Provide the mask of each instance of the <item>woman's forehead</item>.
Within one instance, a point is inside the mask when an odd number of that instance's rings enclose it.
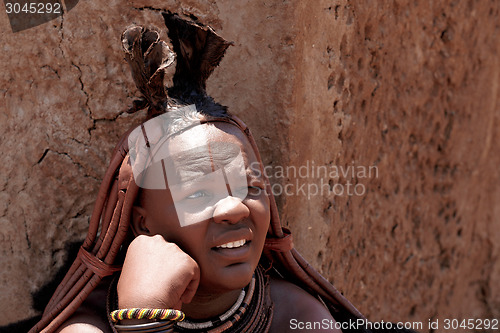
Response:
[[[169,187],[169,185],[182,183],[227,168],[228,172],[232,170],[232,175],[241,174],[242,177],[259,177],[262,167],[252,146],[246,135],[239,127],[226,123],[218,122],[199,124],[186,129],[170,137],[166,136],[162,137],[161,122],[151,122],[143,126],[135,135],[136,141],[132,140],[132,155],[131,159],[136,183],[143,188],[158,189]]]
[[[237,127],[228,123],[218,122],[213,123],[207,123],[196,126],[185,131],[180,134],[173,137],[169,140],[168,149],[172,155],[182,154],[184,152],[189,151],[203,147],[213,147],[215,143],[226,143],[238,146],[250,163],[257,160],[251,144],[245,134]]]

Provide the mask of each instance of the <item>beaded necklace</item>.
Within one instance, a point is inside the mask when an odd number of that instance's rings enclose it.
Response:
[[[255,333],[268,332],[272,320],[273,310],[273,306],[270,299],[269,288],[267,280],[263,274],[260,264],[255,271],[253,278],[247,289],[245,294],[241,293],[239,298],[244,298],[238,306],[239,300],[226,313],[211,320],[202,322],[191,321],[187,319],[182,322],[176,322],[175,329],[176,332],[198,332],[217,333],[250,332]]]
[[[246,292],[243,288],[235,304],[227,311],[223,314],[217,317],[216,319],[202,322],[194,321],[187,319],[177,323],[176,324],[178,327],[190,330],[197,329],[207,329],[217,327],[220,323],[225,321],[229,318],[239,310],[244,300]],[[252,277],[251,285],[255,285],[255,277]],[[251,297],[251,292],[254,292],[250,286],[248,295]],[[248,303],[244,303],[244,307],[248,305]]]

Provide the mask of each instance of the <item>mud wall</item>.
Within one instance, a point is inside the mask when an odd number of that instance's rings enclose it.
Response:
[[[498,40],[498,2],[451,1],[440,2],[408,1],[390,4],[382,2],[323,2],[296,10],[301,23],[296,40],[297,73],[294,81],[295,111],[288,131],[290,164],[300,165],[305,160],[315,161],[317,165],[353,166],[357,171],[340,178],[332,184],[359,184],[358,191],[366,190],[363,195],[317,196],[303,210],[301,198],[287,197],[284,212],[290,224],[305,240],[303,252],[374,320],[421,321],[450,318],[494,318],[500,315],[498,246],[500,219],[498,204],[500,200],[498,128],[500,124]],[[361,167],[377,166],[378,174],[363,173]],[[319,183],[321,179],[310,177],[307,181]]]
[[[304,256],[372,320],[413,321],[500,317],[500,245],[499,92],[499,3],[495,1],[403,1],[396,3],[365,1],[134,1],[82,1],[63,16],[36,27],[13,33],[6,14],[0,18],[2,44],[0,82],[0,138],[4,157],[0,169],[0,292],[0,326],[38,315],[40,306],[32,296],[53,277],[65,259],[69,243],[83,239],[97,191],[113,147],[122,133],[142,117],[125,114],[136,93],[120,49],[120,34],[129,23],[163,25],[158,9],[193,14],[235,43],[209,81],[209,92],[252,128],[276,191],[283,221],[295,233],[295,244]]]

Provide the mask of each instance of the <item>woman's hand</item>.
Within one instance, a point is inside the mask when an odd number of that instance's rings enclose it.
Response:
[[[189,303],[194,296],[198,287],[200,276],[200,271],[197,263],[174,243],[168,243],[161,235],[149,236],[142,235],[135,238],[129,246],[117,287],[119,309],[130,308],[150,308],[181,309],[182,303]]]

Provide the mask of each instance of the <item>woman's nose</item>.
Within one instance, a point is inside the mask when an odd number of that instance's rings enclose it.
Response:
[[[250,212],[248,207],[243,203],[241,199],[231,196],[227,196],[226,198],[222,199],[217,203],[215,208],[213,217],[215,222],[220,223],[228,223],[233,224],[238,222],[244,218],[248,217]]]

